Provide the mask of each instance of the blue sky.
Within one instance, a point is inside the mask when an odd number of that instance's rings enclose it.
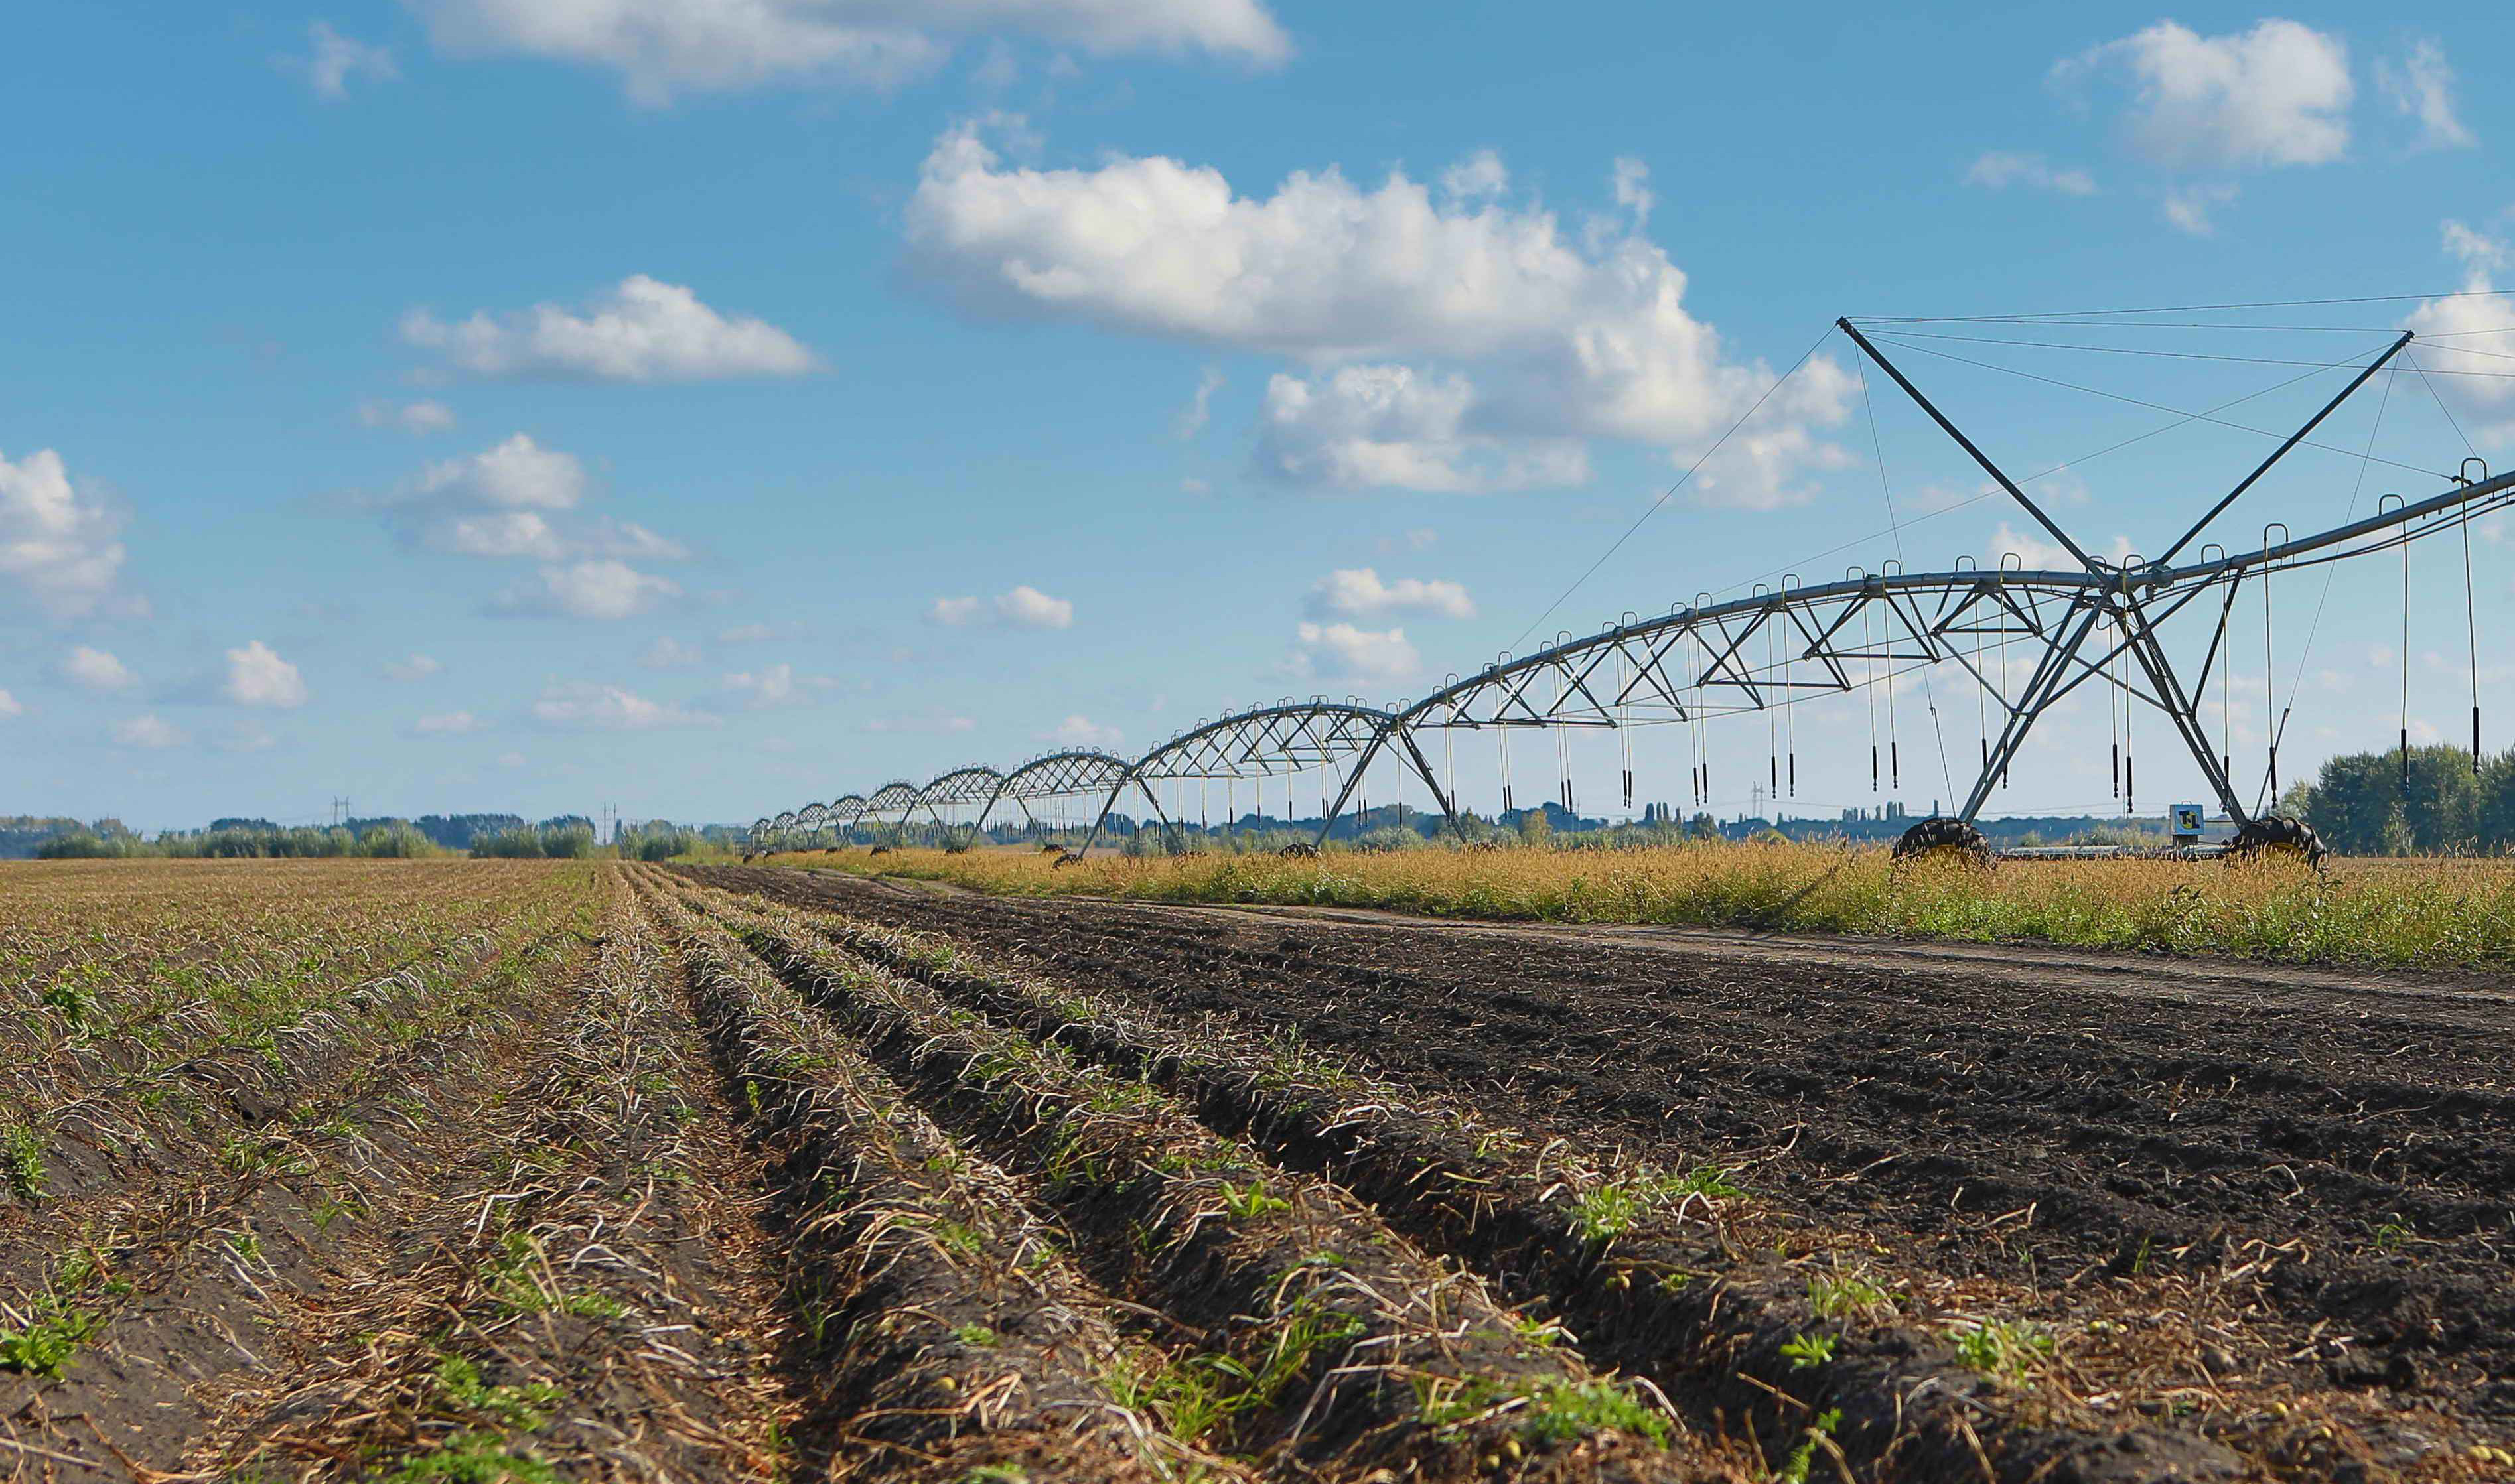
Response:
[[[192,825],[211,815],[506,808],[729,820],[1074,739],[1137,751],[1206,716],[1292,691],[1408,696],[1510,645],[1835,319],[2404,296],[2219,319],[2340,328],[2074,334],[2084,345],[2165,347],[2229,361],[1936,343],[1940,350],[2186,409],[2240,396],[2419,324],[2435,371],[2515,369],[2506,300],[2431,297],[2510,279],[2509,103],[2476,82],[2515,30],[2500,7],[2147,10],[2015,6],[1995,17],[1627,6],[1442,8],[1157,0],[413,1],[303,9],[91,4],[15,15],[0,111],[0,268],[12,289],[0,410],[0,808]],[[1840,336],[1543,624],[1575,629],[1768,577],[2025,549],[2018,511],[1979,500],[1888,537],[1880,464],[1905,520],[1976,494],[1981,475],[1873,375],[1876,440]],[[2162,414],[1912,350],[1897,358],[2012,471],[2072,465],[2041,486],[2090,546],[2156,547],[2268,447],[2260,435],[2200,425],[2084,463]],[[2300,673],[2287,766],[2393,738],[2401,574],[2344,576]],[[2325,434],[2420,471],[2514,456],[2515,380],[2375,383]],[[2242,545],[2271,518],[2308,529],[2430,476],[2308,448],[2211,533]],[[2435,543],[2412,616],[2413,721],[2457,740],[2469,701],[2457,555]],[[2104,807],[2106,719],[2093,705],[2043,732],[1997,809]],[[1800,812],[1874,803],[1856,706],[1806,716]],[[2477,544],[2485,691],[2514,596],[2494,527]],[[2337,385],[2329,375],[2246,404],[2261,428],[2291,427]],[[1684,799],[1682,738],[1643,743],[1644,797]],[[2160,745],[2143,744],[2144,807],[2191,787]],[[1974,749],[1971,699],[1946,694],[1939,724],[1955,765]],[[1739,727],[1724,785],[1761,762],[1760,726]],[[1942,791],[1935,748],[1903,792],[1917,809]],[[2294,644],[2315,606],[2301,590],[2279,624]],[[2257,697],[2231,717],[2240,753],[2260,727]]]

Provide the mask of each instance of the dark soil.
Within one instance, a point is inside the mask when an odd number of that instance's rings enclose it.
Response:
[[[2267,1315],[2302,1341],[2300,1354],[2260,1360],[2318,1373],[2317,1383],[2391,1398],[2405,1416],[2445,1406],[2502,1437],[2515,1418],[2515,1023],[2496,1023],[2445,996],[2374,986],[2284,993],[2280,969],[2212,968],[2210,992],[2144,983],[2133,960],[2002,975],[1979,963],[1934,964],[1903,954],[1807,953],[1663,939],[1644,945],[1408,925],[1323,921],[1089,900],[982,897],[787,870],[693,869],[699,879],[1028,957],[1057,973],[1182,1016],[1216,1015],[1247,1028],[1292,1031],[1403,1085],[1465,1099],[1496,1120],[1585,1134],[1678,1166],[1707,1157],[1750,1164],[1757,1187],[1830,1225],[1888,1233],[1939,1271],[2041,1281],[2213,1269],[2264,1259]]]

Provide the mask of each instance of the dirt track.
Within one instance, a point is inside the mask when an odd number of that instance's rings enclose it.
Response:
[[[1403,1084],[1465,1098],[1497,1117],[1635,1149],[1666,1161],[1732,1159],[1813,1222],[1876,1234],[1938,1270],[2055,1285],[2261,1264],[2257,1318],[2288,1354],[2241,1358],[2419,1409],[2442,1397],[2501,1428],[2515,1412],[2515,1012],[2504,988],[2056,953],[2015,955],[1707,934],[1427,925],[1370,914],[1293,914],[974,895],[815,873],[722,869],[693,873],[719,884],[949,936],[1174,1013],[1299,1034]]]

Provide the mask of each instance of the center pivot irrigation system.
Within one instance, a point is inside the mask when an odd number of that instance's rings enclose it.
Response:
[[[1175,845],[1191,802],[1201,819],[1219,789],[1235,821],[1244,785],[1262,819],[1271,780],[1290,818],[1300,775],[1316,774],[1321,815],[1312,854],[1382,761],[1425,786],[1452,829],[1464,838],[1453,760],[1460,732],[1493,732],[1500,762],[1502,809],[1512,810],[1511,733],[1552,732],[1562,806],[1575,807],[1567,737],[1585,727],[1616,733],[1623,753],[1622,802],[1634,806],[1631,728],[1673,724],[1689,728],[1695,804],[1711,799],[1708,723],[1746,713],[1767,719],[1769,796],[1795,795],[1797,760],[1792,706],[1824,696],[1870,692],[1872,783],[1901,779],[1892,696],[1899,680],[1955,665],[1978,694],[1979,765],[1958,810],[1914,823],[1896,852],[1983,850],[1976,819],[2041,718],[2091,681],[2113,709],[2116,796],[2128,800],[2135,784],[2128,738],[2135,702],[2165,717],[2236,830],[2231,849],[2286,848],[2319,856],[2321,847],[2301,822],[2269,812],[2279,794],[2278,749],[2288,712],[2277,708],[2252,798],[2239,790],[2231,731],[2209,736],[2200,705],[2214,679],[2228,712],[2231,619],[2248,583],[2260,588],[2266,652],[2274,576],[2401,550],[2407,622],[2411,545],[2460,529],[2466,606],[2470,601],[2470,522],[2515,501],[2515,474],[2494,475],[2474,456],[2423,499],[2385,495],[2375,515],[2299,538],[2273,522],[2251,552],[2193,544],[2219,516],[2412,343],[2406,331],[2367,362],[2311,363],[2308,373],[2355,368],[2355,377],[2153,558],[2093,556],[1845,317],[1835,325],[2067,554],[2072,565],[2030,568],[2012,555],[1996,566],[1909,573],[1897,562],[1815,584],[1790,574],[1726,602],[1704,595],[1658,617],[1635,616],[1495,664],[1413,701],[1376,708],[1356,699],[1288,699],[1205,721],[1133,760],[1098,751],[1053,751],[1009,770],[966,766],[923,784],[903,780],[756,822],[752,842],[761,849],[808,843],[824,831],[900,841],[912,826],[964,845],[1015,808],[1028,823],[1080,823],[1068,804],[1093,804],[1085,853],[1131,794],[1148,804]],[[1881,757],[1875,721],[1877,688],[1888,696],[1889,732]],[[2472,750],[2481,750],[2475,630]],[[2169,650],[2168,625],[2181,648],[2200,657],[2179,669]],[[2400,739],[2408,777],[2408,711]]]

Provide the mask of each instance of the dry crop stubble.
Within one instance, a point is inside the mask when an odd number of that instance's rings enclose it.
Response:
[[[227,975],[215,957],[199,983],[122,971],[105,979],[51,1051],[32,1091],[61,1090],[68,1100],[29,1106],[47,1172],[42,1193],[0,1208],[0,1226],[11,1238],[0,1359],[17,1444],[78,1460],[82,1468],[144,1478],[170,1468],[214,1426],[224,1399],[256,1382],[287,1303],[335,1280],[331,1257],[382,1193],[425,1175],[431,1161],[397,1127],[433,1095],[464,1105],[485,1030],[509,1026],[515,1002],[571,960],[595,879],[589,874],[494,883],[527,889],[474,901],[455,878],[430,879],[417,897],[458,901],[449,916],[422,922],[411,894],[385,892],[391,913],[371,917],[354,897],[306,895],[262,874],[266,895],[245,939],[224,940],[196,915],[229,916],[233,879],[143,872],[177,909],[143,917],[189,947],[236,941],[243,963]],[[170,943],[127,935],[115,894],[72,891],[61,910],[86,942],[114,942],[125,964],[164,965]],[[324,969],[387,971],[336,982]],[[187,888],[218,881],[208,903]],[[309,884],[337,890],[339,874]]]
[[[2007,1466],[2049,1475],[2075,1451],[2077,1477],[2098,1474],[2113,1461],[2233,1471],[2234,1460],[2123,1420],[2166,1409],[2184,1385],[2155,1372],[2156,1351],[2090,1368],[2076,1353],[2082,1334],[2121,1335],[2114,1297],[2074,1304],[1982,1275],[1959,1280],[1919,1272],[1872,1234],[1828,1228],[1753,1196],[1754,1167],[1660,1169],[1571,1134],[1495,1127],[1462,1103],[1397,1086],[1313,1052],[1295,1038],[1258,1036],[1212,1018],[1190,1020],[1116,1000],[928,934],[901,933],[844,917],[810,914],[794,920],[841,948],[1127,1076],[1140,1076],[1186,1098],[1213,1127],[1250,1137],[1274,1159],[1323,1175],[1369,1201],[1411,1238],[1488,1273],[1513,1300],[1560,1317],[1587,1354],[1649,1377],[1711,1427],[1714,1412],[1751,1429],[1767,1459],[1796,1447],[1810,1419],[1834,1413],[1829,1439],[1864,1476],[1932,1478],[1970,1467],[1984,1445]],[[2291,1387],[2251,1397],[2254,1407],[2300,1403]]]
[[[2482,1477],[2515,1431],[2515,1389],[2494,1380],[2515,1334],[2505,1272],[2508,1159],[2515,1146],[2514,1027],[2491,1019],[2486,990],[2359,990],[2331,975],[2296,987],[2276,968],[2189,974],[2153,994],[2134,973],[2083,974],[2066,985],[2003,975],[1981,955],[1951,965],[1892,954],[1760,955],[1753,942],[1620,941],[1177,910],[1156,905],[939,892],[791,871],[692,868],[694,878],[928,933],[895,966],[1088,1054],[1125,1053],[1107,1032],[1128,1015],[1174,1060],[1201,1058],[1215,1024],[1269,1050],[1292,1039],[1420,1108],[1464,1100],[1491,1123],[1601,1150],[1620,1146],[1674,1175],[1720,1162],[1784,1224],[1799,1279],[1867,1281],[1898,1291],[1897,1308],[1979,1370],[2034,1382],[2024,1410],[2051,1403],[2211,1439],[2271,1470],[2366,1469],[2374,1477]],[[967,976],[1010,965],[1036,969],[1028,1010]],[[1794,1379],[1812,1381],[1858,1349],[1847,1342]]]
[[[710,894],[698,900],[733,927],[801,992],[840,1020],[946,1125],[1037,1180],[1083,1244],[1082,1255],[1103,1285],[1218,1338],[1231,1385],[1217,1436],[1245,1451],[1339,1475],[1384,1467],[1441,1478],[1498,1468],[1527,1478],[1663,1477],[1716,1472],[1728,1466],[1675,1425],[1656,1397],[1600,1376],[1542,1325],[1496,1304],[1478,1279],[1420,1253],[1337,1187],[1268,1162],[1247,1146],[1219,1135],[1142,1082],[1114,1078],[975,1015],[948,1010],[916,986],[809,939],[803,927]]]
[[[996,894],[1104,896],[1151,901],[1383,908],[1449,918],[1730,928],[2241,957],[2281,962],[2436,968],[2515,966],[2515,863],[2499,859],[2341,860],[2321,874],[2282,861],[2244,863],[2138,858],[2006,863],[1994,870],[1944,866],[1898,867],[1882,847],[1753,843],[1613,849],[1421,849],[1287,859],[1269,855],[1097,856],[1062,867],[1035,853],[1002,848],[956,853],[901,846],[876,858],[861,850],[765,857],[773,865],[946,882]]]

